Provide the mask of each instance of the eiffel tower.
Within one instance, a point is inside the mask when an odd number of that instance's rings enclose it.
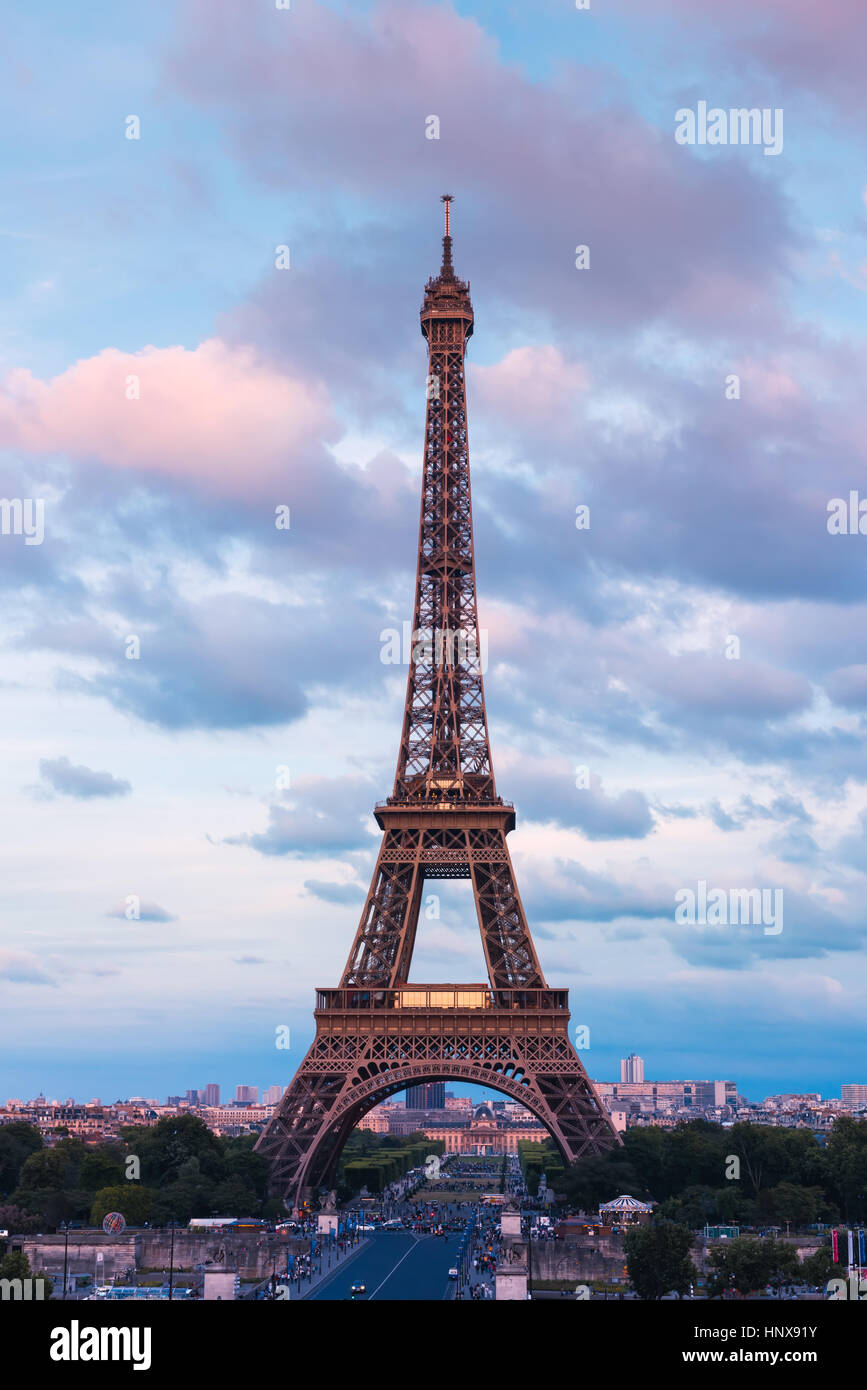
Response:
[[[291,1206],[299,1206],[330,1180],[346,1138],[366,1112],[389,1095],[421,1082],[458,1079],[494,1088],[529,1109],[548,1130],[567,1163],[621,1143],[569,1037],[568,990],[548,988],[534,948],[505,840],[515,824],[515,808],[496,793],[484,698],[477,614],[464,363],[474,320],[468,285],[454,275],[450,229],[451,195],[444,195],[445,227],[441,270],[426,286],[420,321],[429,352],[423,476],[413,630],[404,718],[393,793],[374,813],[384,835],[359,926],[339,987],[317,990],[315,1039],[255,1148],[272,1162],[272,1188]],[[461,878],[472,882],[488,977],[485,984],[408,984],[408,978],[425,880]]]

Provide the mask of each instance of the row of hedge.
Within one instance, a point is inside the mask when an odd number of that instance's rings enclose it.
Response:
[[[518,1157],[525,1183],[531,1196],[537,1195],[541,1174],[545,1172],[548,1188],[564,1175],[564,1166],[558,1150],[551,1141],[535,1142],[519,1139],[517,1147]]]
[[[411,1136],[410,1141],[400,1148],[388,1147],[377,1148],[361,1157],[354,1159],[349,1158],[343,1165],[343,1179],[345,1186],[355,1193],[366,1187],[371,1194],[383,1192],[387,1187],[412,1169],[424,1166],[426,1160],[431,1154],[442,1155],[445,1149],[444,1141],[426,1139],[413,1141]]]

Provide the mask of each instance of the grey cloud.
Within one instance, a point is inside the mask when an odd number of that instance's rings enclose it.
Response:
[[[518,814],[529,819],[555,823],[564,827],[577,829],[589,840],[643,839],[653,831],[654,821],[646,797],[639,790],[629,789],[615,795],[606,794],[599,775],[590,772],[588,787],[576,787],[575,769],[564,764],[562,775],[558,777],[521,762],[508,771],[508,793],[515,801]]]
[[[713,801],[709,807],[709,814],[714,824],[720,829],[724,831],[733,831],[741,828],[743,822],[734,816],[724,811],[718,801]]]
[[[81,799],[122,796],[130,793],[132,789],[130,782],[115,777],[108,772],[94,771],[82,765],[73,765],[66,756],[51,760],[44,759],[39,762],[40,775],[59,793]]]
[[[304,888],[309,894],[325,902],[341,905],[354,904],[364,900],[366,896],[366,888],[359,883],[345,883],[317,880],[304,880]]]
[[[862,874],[867,873],[867,811],[862,811],[859,817],[857,830],[842,837],[837,846],[834,855],[835,859],[856,869]]]
[[[838,669],[830,674],[826,680],[825,685],[829,697],[837,704],[849,709],[867,709],[867,663]]]
[[[802,827],[794,827],[779,835],[772,837],[765,846],[766,850],[786,862],[798,864],[815,863],[822,853],[815,839]]]
[[[782,931],[777,935],[766,934],[762,924],[684,925],[673,923],[674,908],[663,934],[673,949],[691,965],[737,970],[779,959],[823,959],[835,952],[857,952],[862,950],[867,936],[867,921],[859,911],[849,921],[830,911],[818,895],[800,893],[788,887],[782,887]],[[736,885],[706,878],[709,888],[720,887],[728,892],[733,886],[777,889],[774,884],[758,883]],[[695,882],[681,886],[696,888]],[[697,878],[706,877],[698,872]]]
[[[717,799],[710,803],[707,810],[712,821],[719,829],[728,832],[742,829],[751,822],[765,820],[787,823],[793,821],[801,827],[797,833],[802,837],[801,844],[813,843],[802,827],[813,823],[813,818],[797,798],[785,794],[776,797],[769,806],[757,803],[752,796],[744,795],[730,811],[724,810]]]
[[[175,916],[155,902],[142,900],[139,905],[137,918],[127,919],[127,909],[125,904],[109,910],[105,915],[112,918],[116,918],[130,921],[159,922],[163,923],[178,920]]]
[[[613,922],[624,918],[655,919],[673,914],[674,891],[659,885],[644,887],[590,871],[574,860],[556,859],[552,872],[543,874],[530,864],[521,876],[522,894],[530,919],[552,922],[563,921]]]
[[[35,984],[57,987],[57,982],[44,970],[36,957],[28,952],[19,952],[0,949],[0,977],[12,983]]]
[[[226,838],[224,843],[249,847],[267,856],[329,857],[364,848],[370,838],[364,825],[374,826],[371,815],[371,804],[376,799],[369,779],[359,776],[332,779],[312,777],[299,779],[282,802],[272,803],[268,809],[268,824],[265,830]]]

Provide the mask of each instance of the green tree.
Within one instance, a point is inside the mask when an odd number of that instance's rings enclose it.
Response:
[[[213,1208],[222,1215],[238,1217],[250,1216],[256,1212],[259,1206],[259,1200],[253,1188],[247,1185],[240,1176],[234,1175],[213,1189]]]
[[[36,1229],[42,1231],[57,1227],[63,1221],[86,1220],[92,1201],[92,1194],[78,1191],[66,1192],[48,1188],[30,1190],[19,1188],[12,1194],[12,1204],[37,1219]]]
[[[95,1192],[104,1187],[122,1183],[125,1177],[124,1156],[121,1146],[105,1144],[86,1152],[83,1156],[79,1167],[78,1184],[82,1190]]]
[[[225,1174],[225,1160],[226,1142],[215,1135],[199,1117],[191,1115],[165,1117],[152,1127],[124,1128],[122,1134],[130,1152],[141,1159],[141,1180],[146,1185],[161,1188],[177,1179],[184,1166],[192,1158],[197,1159],[199,1172],[205,1179],[222,1180]]]
[[[652,1192],[657,1201],[661,1201],[679,1191],[666,1181],[665,1172],[666,1165],[665,1150],[668,1132],[655,1125],[628,1128],[623,1136],[623,1147],[617,1159],[618,1163],[628,1163],[635,1175],[635,1184],[640,1184],[643,1191]],[[613,1150],[609,1152],[613,1159],[618,1152]]]
[[[824,1193],[820,1187],[806,1187],[790,1182],[783,1182],[761,1193],[760,1206],[768,1217],[778,1225],[782,1225],[788,1222],[798,1227],[816,1223],[825,1204]]]
[[[701,1185],[686,1187],[679,1196],[667,1198],[655,1211],[655,1218],[669,1221],[689,1227],[694,1232],[717,1219],[717,1195],[713,1188]]]
[[[815,1252],[804,1259],[801,1266],[801,1271],[804,1281],[813,1285],[824,1286],[831,1278],[840,1276],[844,1268],[840,1263],[834,1263],[830,1242],[820,1246]]]
[[[646,1188],[636,1169],[622,1150],[615,1150],[603,1155],[588,1156],[570,1165],[557,1180],[556,1189],[573,1205],[584,1211],[593,1211],[602,1203],[624,1193],[641,1198],[645,1198]]]
[[[27,1158],[19,1173],[19,1188],[23,1190],[50,1190],[69,1193],[88,1186],[82,1178],[83,1173],[95,1171],[100,1166],[103,1156],[100,1150],[90,1151],[78,1137],[66,1137],[57,1142],[52,1148],[36,1151]],[[120,1177],[120,1171],[115,1165],[111,1170],[111,1176]]]
[[[821,1151],[810,1131],[789,1129],[777,1126],[756,1125],[744,1122],[735,1124],[726,1134],[731,1137],[729,1152],[741,1161],[741,1183],[757,1198],[762,1191],[784,1182],[800,1185],[823,1182],[825,1175],[825,1162]]]
[[[217,1210],[213,1201],[216,1184],[211,1177],[202,1173],[200,1161],[196,1155],[191,1155],[181,1164],[173,1181],[164,1182],[155,1193],[151,1220],[158,1225],[166,1225],[173,1220],[177,1224],[187,1224],[192,1217],[210,1213]]]
[[[254,1152],[253,1146],[256,1141],[256,1136],[250,1135],[226,1140],[225,1153],[225,1179],[239,1181],[253,1194],[252,1203],[241,1215],[251,1215],[261,1202],[267,1199],[270,1177],[270,1165],[262,1155]]]
[[[0,1194],[9,1195],[19,1184],[19,1177],[21,1169],[28,1157],[42,1149],[43,1143],[39,1130],[34,1126],[24,1122],[16,1121],[0,1127]]]
[[[683,1226],[667,1222],[654,1222],[650,1225],[633,1226],[627,1231],[625,1243],[628,1275],[641,1300],[659,1300],[665,1293],[673,1292],[683,1296],[697,1275],[690,1253],[693,1239],[692,1231]]]
[[[62,1154],[55,1149],[35,1152],[24,1162],[19,1175],[19,1188],[26,1191],[43,1190],[63,1191],[67,1165]]]
[[[140,1226],[149,1220],[154,1198],[153,1191],[134,1182],[129,1182],[117,1186],[105,1187],[96,1192],[90,1214],[90,1223],[95,1226],[100,1226],[105,1216],[110,1212],[118,1212],[124,1216],[128,1226]]]
[[[741,1293],[749,1293],[769,1285],[774,1286],[795,1281],[800,1274],[800,1265],[795,1248],[786,1242],[767,1238],[739,1237],[709,1251],[709,1263],[713,1271],[709,1286],[710,1296],[716,1296],[724,1291],[735,1290]]]
[[[864,1222],[867,1217],[867,1121],[857,1121],[848,1116],[841,1116],[836,1122],[827,1143],[826,1154],[829,1183],[847,1222]]]
[[[39,1221],[38,1217],[18,1206],[9,1203],[0,1205],[0,1228],[6,1229],[12,1234],[31,1234],[39,1230]]]
[[[725,1133],[719,1125],[700,1119],[680,1123],[672,1129],[662,1130],[661,1159],[661,1175],[653,1191],[658,1201],[692,1186],[718,1186],[725,1174]],[[632,1157],[634,1144],[630,1143],[627,1150]]]
[[[745,1192],[741,1183],[733,1181],[718,1189],[716,1195],[717,1217],[720,1224],[757,1225],[760,1219],[759,1203],[756,1199]]]
[[[24,1280],[34,1278],[28,1258],[23,1252],[17,1251],[6,1254],[0,1261],[0,1279],[19,1279]],[[52,1282],[40,1274],[34,1277],[42,1286],[42,1300],[46,1301],[52,1299]]]

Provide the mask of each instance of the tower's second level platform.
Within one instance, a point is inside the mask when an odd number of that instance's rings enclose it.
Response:
[[[390,988],[362,988],[355,986],[317,989],[315,1015],[349,1014],[353,1016],[389,1013],[406,1017],[409,1022],[420,1013],[437,1014],[496,1014],[512,1016],[516,1013],[557,1015],[568,1020],[568,989],[494,989],[488,983],[476,984],[406,984]]]

